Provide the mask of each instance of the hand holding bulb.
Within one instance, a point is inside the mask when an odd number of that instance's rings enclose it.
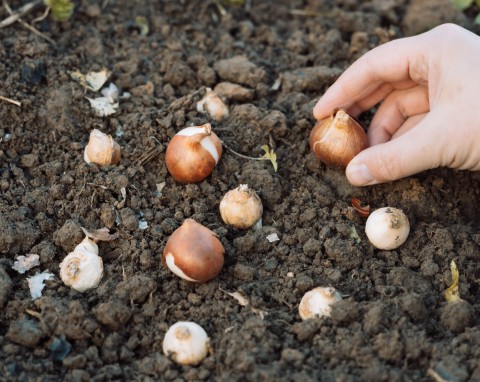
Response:
[[[480,116],[477,112],[480,92],[480,37],[456,25],[445,24],[423,34],[390,42],[373,49],[350,66],[317,103],[313,111],[316,119],[327,118],[334,108],[344,108],[354,117],[380,103],[368,130],[369,147],[354,157],[347,166],[346,174],[349,181],[356,186],[371,185],[399,179],[425,170],[443,166],[457,169],[480,170]]]

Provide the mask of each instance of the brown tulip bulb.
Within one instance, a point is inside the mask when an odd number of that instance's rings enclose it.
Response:
[[[309,140],[311,149],[318,159],[328,165],[342,167],[346,167],[353,157],[363,150],[368,147],[368,141],[366,133],[360,124],[343,109],[335,109],[332,113],[330,117],[317,121],[311,132]]]
[[[222,268],[224,263],[224,248],[214,232],[192,219],[186,219],[182,225],[177,229],[173,233],[168,240],[163,252],[162,262],[174,273],[178,276],[186,280],[193,282],[204,282],[212,279],[218,275]]]
[[[84,160],[88,163],[95,163],[101,166],[105,166],[113,164],[117,164],[120,160],[121,152],[120,146],[115,142],[111,136],[104,133],[97,129],[91,131],[88,144],[85,148],[84,155]]]
[[[187,183],[193,183],[202,181],[210,175],[221,157],[222,151],[222,145],[220,140],[216,134],[211,130],[211,125],[208,123],[201,126],[188,127],[178,132],[172,139],[167,147],[165,159],[167,168],[173,178],[180,182]]]

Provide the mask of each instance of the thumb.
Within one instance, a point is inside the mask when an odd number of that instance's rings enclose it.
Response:
[[[346,169],[346,176],[351,184],[358,186],[372,185],[400,179],[432,168],[438,167],[441,162],[441,146],[439,143],[439,136],[435,137],[433,133],[435,129],[428,128],[429,125],[428,116],[412,129],[397,138],[387,142],[370,147],[359,153],[348,165]]]

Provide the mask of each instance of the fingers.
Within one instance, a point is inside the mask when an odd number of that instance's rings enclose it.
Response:
[[[422,86],[418,86],[405,90],[398,90],[394,91],[387,96],[378,109],[368,129],[369,144],[371,146],[386,142],[392,138],[409,117],[428,112],[429,108],[428,89]]]
[[[368,52],[349,67],[327,91],[314,107],[314,116],[318,119],[328,116],[333,108],[338,107],[346,108],[353,112],[358,112],[369,108],[378,102],[395,88],[403,89],[409,87],[414,83],[425,83],[428,77],[427,38],[423,35],[396,40],[380,46]]]
[[[401,135],[396,139],[370,147],[358,154],[347,166],[346,173],[348,180],[354,185],[360,186],[377,184],[403,178],[425,170],[437,167],[441,164],[441,145],[435,145],[431,143],[436,141],[436,131],[435,127],[442,123],[429,113],[413,128]]]

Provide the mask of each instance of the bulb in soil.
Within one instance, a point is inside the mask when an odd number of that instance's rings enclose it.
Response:
[[[250,228],[257,223],[261,219],[263,212],[262,202],[254,190],[248,188],[248,185],[243,184],[232,190],[228,191],[222,199],[219,207],[221,216],[224,222],[237,228],[244,229]]]
[[[97,287],[99,284],[103,275],[103,261],[98,255],[98,246],[94,241],[87,237],[79,244],[75,247],[74,251],[68,254],[60,264],[60,277],[65,284],[75,290],[81,292]]]
[[[101,166],[105,166],[113,164],[117,164],[120,160],[121,152],[120,146],[116,143],[110,135],[105,134],[97,129],[91,130],[89,141],[84,152],[84,160],[88,163],[95,163]]]
[[[390,207],[385,207],[376,210],[370,214],[367,220],[365,230],[367,236],[369,240],[376,248],[384,250],[391,250],[400,247],[406,240],[409,234],[410,226],[408,218],[401,210]]]
[[[192,219],[186,219],[182,225],[171,235],[167,242],[163,252],[162,262],[174,273],[178,276],[188,281],[195,282],[204,282],[212,279],[217,276],[223,267],[224,259],[224,248],[214,232]]]
[[[366,133],[359,123],[344,110],[340,109],[335,109],[330,116],[317,122],[311,132],[309,139],[311,149],[317,158],[328,165],[340,167],[346,167],[353,157],[368,146],[368,139]]]
[[[229,116],[229,108],[217,94],[209,88],[206,88],[207,91],[204,97],[197,104],[197,111],[204,113],[208,113],[208,115],[216,121],[221,121]]]
[[[193,183],[202,181],[211,174],[220,159],[222,152],[222,147],[219,137],[211,130],[211,126],[208,122],[207,124],[200,126],[189,127],[182,130],[175,135],[170,142],[167,147],[165,158],[166,165],[169,172],[175,180],[185,183]]]
[[[163,350],[164,354],[172,359],[175,363],[186,365],[197,365],[209,354],[209,337],[203,328],[199,325],[193,322],[183,321],[185,322],[178,322],[171,326],[166,333],[163,342]]]
[[[332,287],[318,287],[308,292],[303,296],[299,305],[299,314],[302,320],[304,320],[316,317],[331,317],[331,306],[342,299],[341,294]]]

